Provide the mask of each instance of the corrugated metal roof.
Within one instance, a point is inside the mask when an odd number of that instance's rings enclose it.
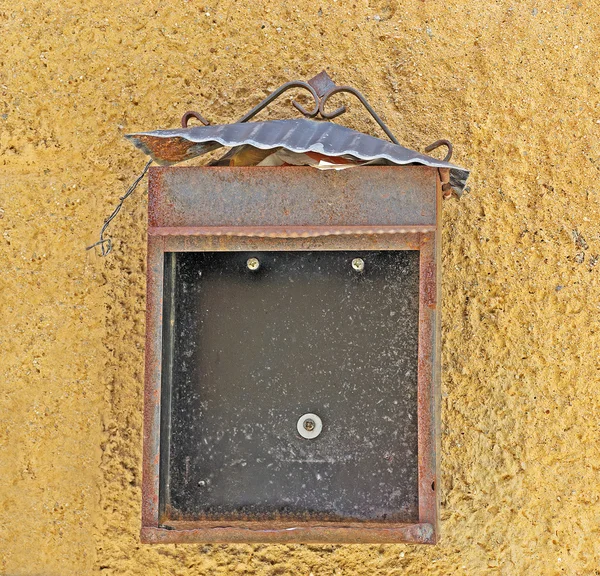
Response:
[[[202,126],[128,134],[127,138],[137,147],[153,158],[158,164],[167,165],[196,157],[223,146],[230,147],[249,145],[262,149],[272,149],[283,148],[298,153],[315,152],[330,156],[349,156],[362,161],[381,161],[396,165],[418,164],[431,167],[450,169],[450,184],[458,195],[462,194],[469,174],[468,170],[414,151],[393,143],[329,122],[320,122],[304,119],[290,119],[259,122]]]

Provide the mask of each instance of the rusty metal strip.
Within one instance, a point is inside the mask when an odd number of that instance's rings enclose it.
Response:
[[[147,526],[158,526],[159,514],[159,470],[160,448],[160,405],[162,358],[162,311],[164,268],[164,240],[160,237],[148,237],[147,267],[146,330],[146,344],[145,367],[143,447],[142,508],[142,525]]]
[[[452,156],[453,152],[453,146],[451,142],[446,139],[437,140],[425,148],[425,152],[430,152],[436,149],[441,146],[446,146],[447,150],[447,154],[443,160],[445,162],[449,162]]]
[[[162,236],[165,252],[210,251],[278,251],[343,250],[420,250],[420,234],[388,234],[370,236],[354,235],[326,236],[303,238],[284,238],[237,236]]]
[[[419,515],[420,521],[429,523],[435,526],[437,522],[437,499],[436,494],[439,489],[437,478],[435,434],[434,384],[433,371],[435,343],[434,342],[436,309],[437,271],[435,260],[435,234],[422,234],[421,239],[420,266],[419,342],[418,349],[418,447],[419,491]]]
[[[278,169],[263,167],[152,167],[149,172],[148,211],[149,227],[253,227],[276,226],[283,228],[302,226],[309,228],[321,226],[335,228],[358,226],[365,229],[373,229],[389,227],[417,229],[421,226],[435,226],[435,188],[438,169],[414,166],[396,167],[371,167],[358,170],[335,172],[322,172],[309,167],[289,167]]]
[[[433,525],[424,523],[368,527],[364,525],[351,527],[343,525],[321,524],[283,528],[270,528],[268,523],[258,523],[253,529],[227,525],[216,527],[185,529],[143,527],[141,533],[142,542],[152,544],[177,543],[340,543],[393,543],[404,542],[428,544],[435,544]]]
[[[441,312],[440,308],[441,284],[441,205],[443,195],[442,180],[449,175],[446,170],[436,180],[436,222],[438,226],[437,233],[421,234],[420,257],[420,291],[418,371],[418,416],[419,492],[419,517],[421,522],[429,522],[433,527],[433,541],[437,542],[439,531],[440,474],[439,467],[440,445],[439,435],[440,429],[440,408],[439,404],[440,386],[440,360]]]
[[[407,227],[385,226],[371,228],[359,226],[340,226],[336,227],[326,226],[291,226],[287,227],[275,226],[263,226],[259,227],[149,227],[148,236],[225,236],[271,238],[308,238],[328,236],[353,235],[369,236],[387,234],[415,234],[431,232],[435,232],[435,226],[417,226]]]

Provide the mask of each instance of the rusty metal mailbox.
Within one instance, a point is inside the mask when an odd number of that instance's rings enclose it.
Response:
[[[148,273],[142,533],[143,542],[398,542],[435,543],[438,537],[439,453],[440,206],[451,175],[451,164],[409,162],[405,165],[382,165],[323,172],[311,166],[260,167],[202,166],[150,168],[149,177]],[[194,145],[206,145],[207,140],[194,138]]]

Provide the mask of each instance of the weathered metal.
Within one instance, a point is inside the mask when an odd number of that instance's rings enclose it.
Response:
[[[170,398],[171,409],[160,433],[169,438],[169,455],[160,458],[169,483],[160,509],[167,520],[265,520],[406,522],[418,520],[417,404],[419,251],[312,251],[192,252],[169,254],[166,260],[167,280],[174,288],[165,292],[165,350],[172,351],[172,362],[166,363],[163,396]],[[297,418],[305,412],[323,418],[324,432],[316,442],[306,443],[297,433]],[[359,255],[368,264],[359,276],[350,264]],[[260,260],[258,271],[248,271],[247,263],[252,254]]]
[[[440,226],[442,183],[448,179],[448,168],[406,166],[402,167],[374,167],[338,172],[318,172],[311,168],[151,168],[149,183],[148,278],[143,472],[142,540],[150,543],[183,542],[399,542],[434,543],[438,540],[439,474],[439,432]],[[418,430],[418,520],[409,523],[317,519],[289,520],[272,518],[181,520],[165,506],[160,505],[165,478],[161,476],[161,450],[169,449],[161,437],[161,397],[163,362],[163,309],[165,273],[165,253],[208,251],[298,251],[419,250],[418,367],[417,390]]]
[[[176,170],[160,167],[152,168],[149,186],[150,195],[148,207],[150,228],[231,227],[292,228],[308,231],[314,226],[338,226],[340,230],[355,227],[366,229],[406,228],[432,225],[436,208],[434,196],[424,194],[423,190],[435,177],[436,169],[409,166],[402,170],[402,185],[398,186],[398,171],[392,167],[373,166],[361,169],[357,175],[354,170],[320,172],[310,167],[288,167],[280,169],[265,167],[232,168],[220,167],[201,168],[195,167],[182,167]]]
[[[294,88],[302,88],[308,91],[313,97],[315,101],[315,108],[311,111],[306,110],[302,105],[295,101],[292,102],[295,108],[308,118],[313,118],[319,113],[318,105],[319,97],[312,85],[308,82],[300,81],[291,81],[282,85],[238,120],[238,123],[242,123],[246,122],[255,116],[272,102],[285,92],[286,92]]]
[[[366,525],[357,523],[343,525],[311,524],[303,525],[295,524],[285,525],[252,523],[244,525],[228,522],[203,526],[187,527],[191,525],[173,526],[168,528],[144,526],[141,531],[141,538],[144,543],[153,544],[182,543],[312,543],[328,544],[373,543],[396,543],[403,542],[415,544],[436,544],[434,528],[431,524],[425,523],[398,525]]]
[[[315,152],[333,157],[350,157],[359,161],[384,163],[392,166],[417,165],[449,170],[449,183],[460,196],[470,172],[445,161],[440,160],[330,122],[318,122],[302,119],[261,122],[200,126],[184,129],[162,130],[126,135],[133,144],[148,154],[159,164],[167,165],[192,158],[222,146],[233,147],[248,145],[261,149],[285,149],[295,153]]]

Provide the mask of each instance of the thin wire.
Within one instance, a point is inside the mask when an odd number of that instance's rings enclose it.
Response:
[[[145,175],[153,160],[150,160],[145,166],[141,174],[136,179],[124,195],[119,200],[119,202],[110,216],[106,219],[100,232],[100,237],[99,241],[87,247],[86,250],[89,250],[97,246],[101,246],[102,256],[106,256],[112,251],[112,242],[111,238],[104,238],[104,234],[108,226],[120,211],[125,200],[134,192],[138,185]]]

